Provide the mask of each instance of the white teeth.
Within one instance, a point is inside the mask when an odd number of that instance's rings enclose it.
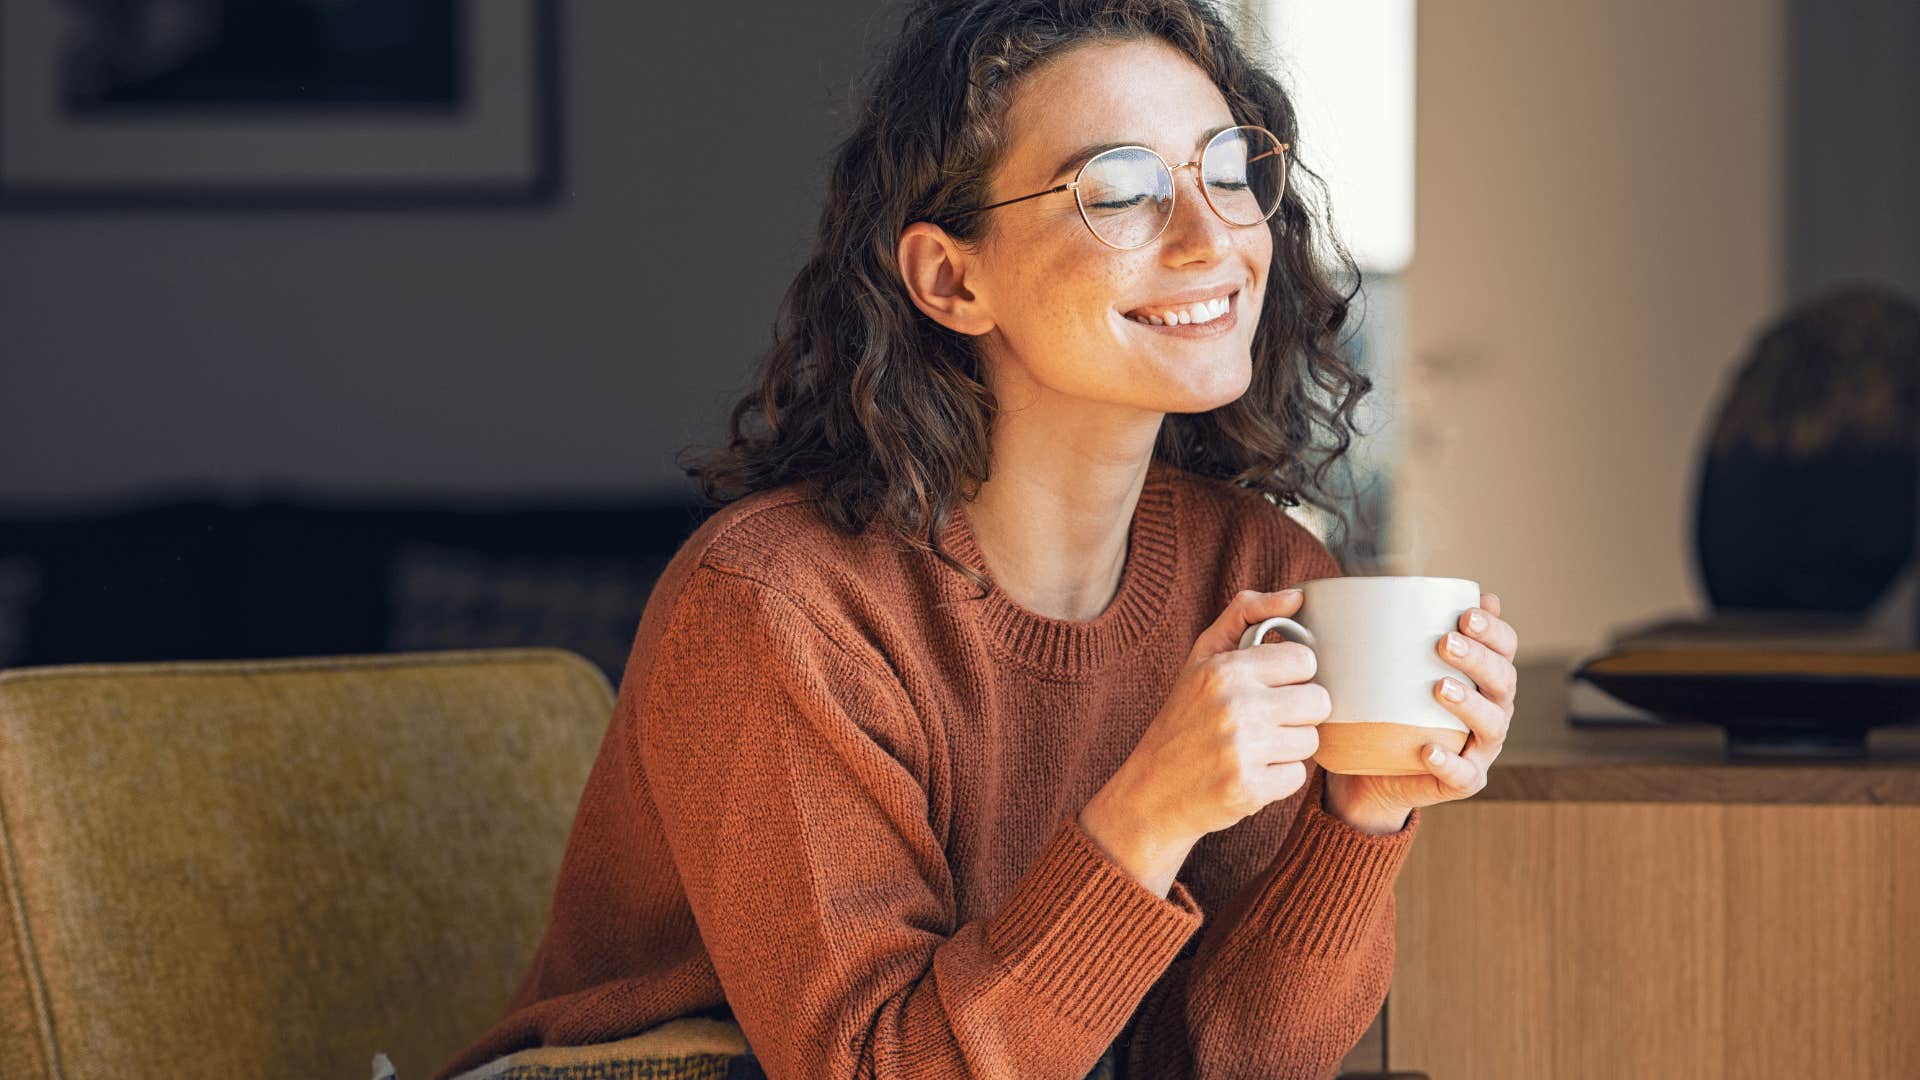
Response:
[[[1214,300],[1199,302],[1180,309],[1170,309],[1156,313],[1145,313],[1127,316],[1128,318],[1153,325],[1185,325],[1206,323],[1227,313],[1231,307],[1230,297],[1221,297]]]
[[[1214,300],[1196,303],[1181,313],[1183,322],[1196,323],[1208,322],[1225,314],[1230,305],[1225,297]]]

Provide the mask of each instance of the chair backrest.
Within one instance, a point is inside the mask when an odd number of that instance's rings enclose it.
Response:
[[[388,1053],[402,1076],[425,1076],[497,1020],[541,937],[574,811],[612,712],[613,692],[602,672],[579,656],[557,649],[497,649],[367,656],[42,667],[0,672],[0,1076],[29,1080],[148,1076],[367,1077],[376,1051]]]

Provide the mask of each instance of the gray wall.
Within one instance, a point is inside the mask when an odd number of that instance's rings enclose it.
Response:
[[[1789,195],[1789,285],[1794,301],[1841,282],[1869,279],[1896,287],[1920,303],[1920,152],[1920,68],[1913,62],[1920,53],[1920,4],[1904,0],[1795,0],[1791,5],[1791,157]]]
[[[555,208],[523,211],[0,215],[0,499],[122,496],[181,484],[240,494],[281,481],[326,490],[582,493],[689,490],[672,457],[689,440],[716,441],[722,415],[768,340],[774,308],[810,239],[831,147],[844,130],[857,77],[897,23],[897,9],[878,0],[663,5],[581,0],[565,9],[566,192]]]

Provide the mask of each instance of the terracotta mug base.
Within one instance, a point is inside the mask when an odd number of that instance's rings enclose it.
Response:
[[[1335,722],[1318,724],[1319,746],[1313,758],[1328,772],[1350,775],[1416,775],[1430,772],[1419,760],[1422,749],[1427,743],[1436,743],[1455,754],[1464,747],[1469,733],[1453,729],[1384,722]]]

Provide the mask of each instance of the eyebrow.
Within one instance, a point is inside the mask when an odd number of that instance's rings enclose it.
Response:
[[[1048,183],[1058,180],[1062,175],[1075,169],[1097,154],[1124,146],[1145,146],[1143,142],[1136,141],[1098,143],[1084,146],[1067,155],[1048,179]],[[1202,146],[1215,135],[1235,125],[1231,123],[1211,128],[1204,133],[1200,142]]]
[[[1109,142],[1089,145],[1078,149],[1066,156],[1048,179],[1049,184],[1059,179],[1062,175],[1074,170],[1099,153],[1124,146],[1141,145],[1133,142]]]

